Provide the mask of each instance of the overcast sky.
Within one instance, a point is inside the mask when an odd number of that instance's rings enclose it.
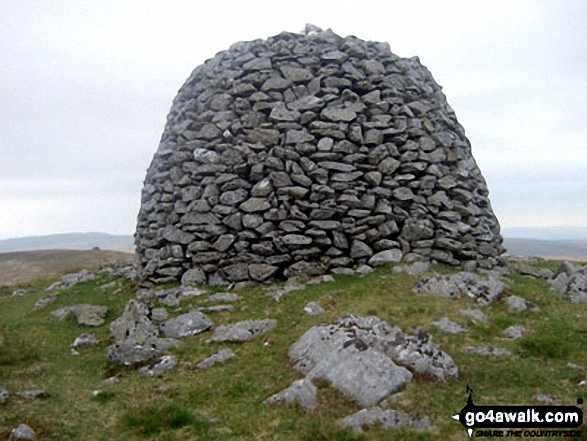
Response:
[[[68,232],[100,231],[116,234],[133,234],[139,206],[141,185],[165,124],[166,115],[178,89],[196,66],[237,41],[266,38],[284,31],[300,32],[308,22],[332,30],[341,36],[354,35],[365,40],[388,41],[393,52],[403,57],[419,56],[441,86],[473,146],[473,154],[488,183],[493,207],[502,227],[587,226],[587,1],[570,1],[445,1],[247,1],[1,0],[0,13],[0,238]]]

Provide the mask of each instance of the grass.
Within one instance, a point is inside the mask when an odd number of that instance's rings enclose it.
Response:
[[[32,308],[52,280],[29,281],[25,286],[36,291],[20,297],[9,296],[15,287],[0,288],[0,384],[14,394],[0,410],[0,439],[7,437],[11,429],[23,422],[32,426],[40,440],[172,440],[176,439],[229,440],[401,440],[466,439],[465,430],[449,417],[465,405],[467,384],[474,388],[475,404],[535,404],[534,396],[540,393],[555,397],[555,404],[575,405],[577,398],[587,399],[587,389],[577,386],[587,373],[566,366],[570,362],[587,367],[587,319],[576,316],[587,313],[587,305],[575,305],[565,301],[544,282],[517,275],[511,276],[509,293],[522,296],[539,306],[543,312],[510,312],[503,300],[482,309],[491,321],[486,325],[475,323],[457,311],[477,307],[468,299],[446,300],[410,292],[417,278],[380,268],[366,278],[339,276],[334,283],[316,285],[287,294],[277,304],[262,287],[240,292],[244,299],[235,303],[235,311],[210,314],[215,326],[247,319],[275,318],[278,322],[277,329],[246,344],[206,343],[209,333],[184,339],[182,346],[172,351],[181,363],[175,371],[158,378],[143,378],[133,369],[108,367],[104,352],[109,343],[108,324],[119,315],[136,290],[129,282],[122,282],[122,294],[100,291],[100,286],[112,280],[104,276],[60,292],[55,303],[35,312]],[[401,396],[386,399],[380,405],[433,419],[435,427],[425,432],[373,429],[359,435],[340,428],[335,421],[361,409],[356,403],[326,385],[319,384],[319,407],[310,413],[285,405],[267,406],[263,401],[302,376],[291,368],[286,351],[311,326],[330,323],[348,313],[375,315],[406,332],[426,328],[439,346],[453,357],[460,370],[460,378],[443,384],[421,377],[409,384]],[[57,321],[49,312],[79,303],[109,306],[108,323],[98,328],[83,328],[73,320]],[[488,345],[512,350],[513,355],[505,359],[485,358],[461,351],[461,346]],[[192,366],[223,347],[233,349],[236,358],[199,372]],[[464,335],[444,334],[429,323],[445,316],[471,329]],[[79,348],[79,356],[70,355],[70,344],[82,332],[92,332],[100,342],[96,347]],[[49,399],[26,402],[15,400],[14,392],[43,387],[50,395]],[[178,308],[167,308],[171,317],[205,304],[206,295],[185,300]],[[504,340],[503,329],[516,324],[524,325],[530,332],[520,341]],[[320,301],[327,313],[319,316],[307,316],[302,309],[308,301]],[[102,386],[101,381],[114,374],[120,381],[112,386]],[[445,267],[437,267],[444,274],[455,270]],[[544,262],[543,266],[554,267],[556,263]]]

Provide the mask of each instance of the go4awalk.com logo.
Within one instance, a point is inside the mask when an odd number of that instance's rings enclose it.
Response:
[[[459,413],[451,417],[460,422],[466,429],[470,438],[473,434],[479,437],[485,436],[498,437],[548,437],[552,438],[575,437],[581,437],[581,431],[576,429],[583,423],[583,411],[578,407],[572,406],[478,406],[474,404],[472,397],[472,389],[467,385],[468,398],[467,403]],[[582,404],[582,400],[578,400],[578,404]]]

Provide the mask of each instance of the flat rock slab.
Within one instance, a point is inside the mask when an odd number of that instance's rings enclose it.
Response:
[[[290,405],[298,405],[305,410],[312,410],[316,408],[318,404],[317,393],[317,389],[310,379],[302,379],[294,382],[287,388],[265,400],[265,403],[270,404],[274,404],[284,402]]]
[[[244,342],[249,341],[258,336],[266,333],[275,328],[277,324],[277,321],[273,319],[266,319],[262,320],[247,320],[230,325],[220,326],[216,328],[210,340],[213,342],[221,342],[225,341],[236,342]]]
[[[202,369],[206,369],[218,363],[222,363],[226,361],[235,357],[235,355],[233,351],[229,349],[222,349],[213,354],[202,361],[196,365],[196,369],[200,370]]]
[[[177,364],[177,360],[176,357],[170,356],[163,356],[153,361],[148,365],[143,367],[139,370],[139,374],[143,376],[150,377],[160,376],[176,368]]]
[[[417,282],[413,289],[416,294],[429,294],[444,298],[459,298],[466,296],[473,298],[482,306],[488,305],[505,293],[507,286],[495,277],[491,277],[484,279],[475,274],[467,272],[460,272],[460,273],[449,275],[435,275],[423,278]]]
[[[437,348],[431,341],[431,337],[423,332],[416,336],[411,336],[375,317],[364,317],[352,315],[342,317],[333,325],[312,327],[297,340],[290,348],[288,354],[293,367],[311,379],[316,378],[325,379],[333,386],[365,406],[374,404],[405,386],[412,378],[411,371],[435,377],[443,381],[458,376],[458,370],[450,356]]]
[[[161,330],[165,338],[181,338],[195,335],[208,330],[213,326],[213,323],[206,315],[199,311],[192,311],[192,312],[178,316],[168,320],[161,325]]]
[[[104,306],[100,306],[84,304],[79,304],[74,306],[62,308],[52,312],[51,315],[57,318],[61,321],[71,314],[75,317],[79,325],[86,326],[97,327],[102,326],[105,322],[105,318],[108,311],[108,308]]]
[[[505,357],[512,355],[512,353],[506,349],[489,347],[479,347],[468,346],[460,349],[466,352],[472,353],[483,356],[488,356],[500,358]]]
[[[404,388],[412,380],[412,374],[405,368],[397,365],[387,356],[376,350],[351,344],[319,362],[306,374],[306,378],[313,380],[326,380],[335,388],[356,401],[360,406],[372,406],[388,396]]]
[[[359,433],[369,428],[378,427],[382,429],[390,429],[404,427],[414,429],[427,429],[433,426],[431,419],[427,417],[419,418],[413,418],[404,412],[373,407],[374,408],[364,409],[354,414],[348,416],[338,421],[339,425],[344,428],[348,428]]]
[[[430,323],[434,326],[444,332],[452,334],[458,334],[468,332],[468,328],[465,327],[457,323],[452,321],[446,317],[444,317],[437,321]]]

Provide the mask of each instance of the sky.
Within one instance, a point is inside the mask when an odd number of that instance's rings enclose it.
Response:
[[[581,0],[401,1],[251,1],[1,0],[0,9],[0,238],[73,232],[99,231],[114,234],[133,234],[140,203],[140,192],[146,171],[157,148],[171,102],[194,68],[236,42],[270,37],[283,31],[300,32],[308,22],[343,36],[354,35],[362,39],[389,42],[392,52],[403,57],[418,56],[441,86],[471,142],[473,154],[489,186],[491,203],[502,227],[587,227],[587,3]]]

